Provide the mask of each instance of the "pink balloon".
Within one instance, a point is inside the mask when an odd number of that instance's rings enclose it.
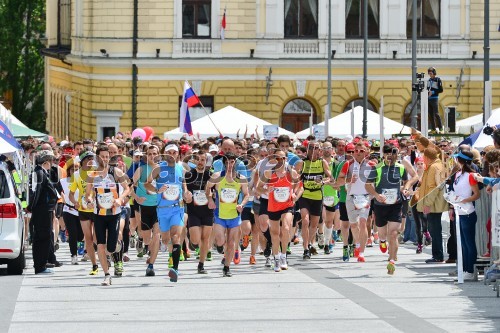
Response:
[[[146,138],[146,133],[143,129],[139,128],[136,128],[132,133],[132,138],[139,137],[141,137],[144,142]]]

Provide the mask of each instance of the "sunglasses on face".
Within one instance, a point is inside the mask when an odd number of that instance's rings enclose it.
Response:
[[[357,149],[356,148],[355,153],[363,153],[367,151],[361,149]]]
[[[347,154],[352,154],[355,152],[353,151],[346,151]]]

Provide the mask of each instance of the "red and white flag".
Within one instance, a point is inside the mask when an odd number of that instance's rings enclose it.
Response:
[[[226,9],[225,7],[224,12],[221,24],[221,29],[220,36],[222,40],[224,39],[224,35],[226,27]]]

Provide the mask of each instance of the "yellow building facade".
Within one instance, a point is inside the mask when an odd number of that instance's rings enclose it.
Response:
[[[293,131],[298,131],[308,126],[308,108],[312,107],[316,122],[322,121],[327,103],[327,57],[332,56],[332,116],[342,112],[363,97],[363,40],[359,38],[360,16],[363,0],[332,0],[332,7],[328,9],[328,0],[147,0],[47,0],[47,48],[43,50],[46,63],[45,85],[46,93],[47,130],[58,139],[104,138],[120,131],[130,131],[135,127],[151,126],[159,133],[178,127],[179,107],[184,81],[188,80],[209,110],[214,111],[230,105]],[[417,44],[418,72],[426,73],[428,67],[434,66],[444,83],[444,91],[440,97],[441,116],[447,106],[456,106],[459,119],[483,112],[483,0],[419,0],[419,38]],[[369,1],[368,96],[371,108],[378,112],[382,96],[385,116],[397,121],[407,123],[411,100],[411,37],[408,32],[411,0],[377,0]],[[500,2],[491,2],[490,18],[492,102],[493,108],[500,106],[500,34],[497,30],[500,19]],[[328,49],[328,12],[332,15],[332,53]],[[225,11],[226,15],[225,39],[221,39],[221,22]]]

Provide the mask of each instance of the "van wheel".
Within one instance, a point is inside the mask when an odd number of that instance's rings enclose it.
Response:
[[[9,261],[7,267],[7,273],[10,275],[22,275],[24,269],[26,265],[26,262],[24,250],[24,246],[21,246],[21,251],[18,257]]]

